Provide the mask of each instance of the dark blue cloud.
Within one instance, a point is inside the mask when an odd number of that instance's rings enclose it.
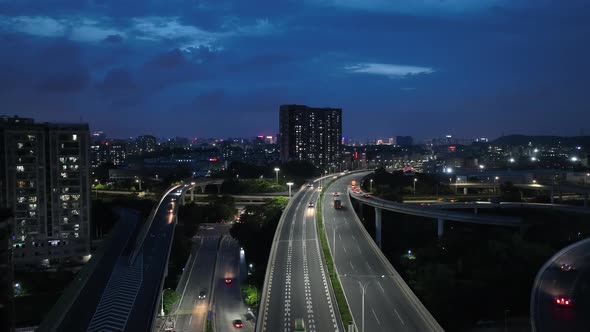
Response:
[[[424,137],[451,132],[459,136],[494,136],[506,132],[565,134],[578,132],[580,124],[590,121],[586,88],[590,83],[590,45],[585,41],[590,33],[590,6],[587,1],[515,0],[399,0],[256,0],[248,1],[212,0],[130,0],[120,1],[92,0],[0,1],[0,73],[0,98],[4,108],[49,121],[85,119],[95,128],[123,137],[152,131],[155,135],[218,136],[253,135],[276,132],[278,107],[281,103],[303,103],[344,108],[344,131],[347,136],[390,136],[406,134]]]

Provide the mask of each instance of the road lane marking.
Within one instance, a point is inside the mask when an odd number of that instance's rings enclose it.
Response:
[[[405,324],[403,320],[396,309],[394,309],[395,312],[398,317],[402,323],[404,326]]]
[[[349,261],[349,263],[353,271],[355,270],[354,266],[352,262],[353,261]]]
[[[371,308],[371,310],[379,326],[380,325],[381,327],[380,321],[377,316],[373,308]]]

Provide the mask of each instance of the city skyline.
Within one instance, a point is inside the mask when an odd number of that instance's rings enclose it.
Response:
[[[104,4],[54,1],[50,4],[1,2],[0,9],[1,38],[7,46],[0,58],[1,69],[0,96],[6,113],[52,122],[87,122],[114,137],[136,136],[147,133],[170,137],[251,137],[262,133],[275,135],[279,104],[303,104],[344,109],[343,135],[356,137],[410,135],[420,139],[452,133],[462,137],[497,137],[505,133],[563,135],[590,130],[582,125],[590,120],[584,87],[588,85],[590,48],[584,41],[590,26],[585,18],[590,9],[583,1],[554,2],[489,0],[485,1],[422,1],[419,5],[408,1],[327,1],[313,0],[297,3],[260,0],[257,6],[228,1],[177,1],[174,7],[162,1]]]

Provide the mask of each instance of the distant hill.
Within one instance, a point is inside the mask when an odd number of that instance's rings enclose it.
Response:
[[[579,145],[583,146],[590,145],[590,136],[569,136],[565,137],[559,136],[538,136],[516,135],[508,135],[500,137],[493,141],[493,144],[498,145],[525,145],[531,142],[535,145],[556,145],[560,142],[561,144],[566,146],[571,145]]]

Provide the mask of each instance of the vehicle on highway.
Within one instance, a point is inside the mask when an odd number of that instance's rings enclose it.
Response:
[[[314,207],[314,203],[313,202],[309,202],[308,206],[309,208],[313,208]]]
[[[305,327],[304,320],[300,318],[296,319],[295,318],[294,325],[294,332],[304,332],[306,331]]]
[[[244,325],[242,321],[243,320],[237,319],[232,322],[234,327],[237,328],[243,328]]]
[[[339,195],[339,193],[338,192],[334,192],[333,196],[338,197]]]
[[[199,294],[198,298],[201,299],[205,299],[206,297],[206,293],[205,291],[201,291]]]
[[[570,298],[561,296],[559,298],[558,296],[555,300],[558,305],[566,307],[569,307],[573,305],[573,302]]]
[[[231,284],[233,282],[232,278],[227,278],[224,280],[225,284]]]
[[[169,204],[168,205],[167,210],[169,213],[173,213],[174,209],[174,203],[172,202]]]
[[[342,208],[341,199],[338,197],[334,197],[334,208],[336,209],[340,209]]]
[[[309,182],[307,185],[308,188],[313,188],[313,182]]]
[[[370,198],[372,197],[368,194],[364,194],[363,197],[366,198]]]
[[[563,263],[565,264],[561,264],[560,269],[563,271],[568,272],[573,270],[573,266],[572,265],[568,263]]]

